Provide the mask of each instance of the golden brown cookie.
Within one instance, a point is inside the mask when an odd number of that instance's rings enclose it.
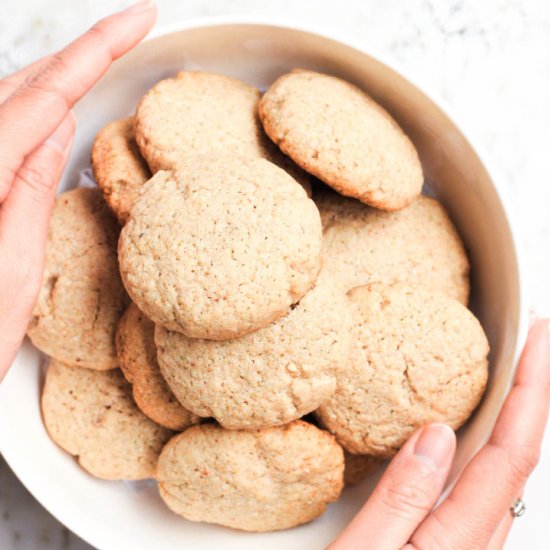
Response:
[[[194,426],[171,440],[162,451],[158,464],[157,475],[161,497],[174,512],[190,520],[215,523],[247,531],[268,531],[285,529],[311,521],[323,513],[328,503],[336,501],[342,491],[344,463],[342,450],[330,434],[302,421],[295,421],[282,427],[256,431],[231,431],[214,424]]]
[[[310,71],[299,70],[283,75],[272,84],[260,101],[259,115],[267,135],[302,168],[320,179],[342,194],[354,197],[374,207],[390,211],[406,207],[420,194],[423,182],[422,168],[414,145],[388,113],[362,90],[339,78]]]
[[[314,284],[321,265],[321,225],[318,209],[301,187],[285,172],[264,159],[254,159],[195,157],[192,163],[179,167],[175,172],[159,172],[147,184],[122,231],[119,244],[120,269],[125,286],[136,305],[156,323],[194,338],[224,339],[237,337],[268,325],[285,314]]]
[[[344,459],[345,463],[344,478],[345,486],[353,486],[358,484],[375,472],[384,462],[383,460],[369,455],[357,455],[344,451]]]
[[[376,282],[403,282],[422,285],[443,292],[465,304],[469,302],[469,261],[461,239],[443,206],[434,199],[422,196],[408,207],[396,212],[383,212],[369,207],[357,201],[327,190],[315,193],[314,199],[320,211],[323,227],[323,262],[325,270],[341,283],[345,291],[360,285]]]
[[[265,136],[258,117],[259,90],[234,78],[207,72],[186,71],[159,82],[142,98],[136,113],[136,139],[145,158],[154,171],[172,169],[194,155],[223,156],[233,156],[249,158],[265,158],[286,170],[310,193],[309,176],[296,166],[289,158],[284,156]]]
[[[91,157],[94,176],[102,192],[107,203],[113,211],[121,224],[125,223],[143,185],[151,176],[149,169],[138,149],[134,135],[134,117],[130,117],[115,121],[105,126],[97,135],[93,145]]]
[[[117,259],[117,242],[120,228],[116,220],[103,200],[100,190],[81,188],[68,191],[59,196],[56,202],[49,227],[44,279],[28,330],[28,334],[34,345],[42,351],[66,364],[100,370],[115,368],[118,364],[115,347],[115,334],[116,326],[126,307],[128,299],[120,278]]]
[[[314,410],[335,391],[338,371],[348,362],[350,343],[351,315],[347,297],[325,279],[317,283],[288,314],[267,327],[242,337],[224,341],[193,339],[157,326],[155,336],[158,349],[158,359],[163,375],[174,393],[185,407],[201,416],[213,417],[225,427],[232,429],[260,429],[284,424]]]
[[[77,458],[81,466],[96,477],[113,480],[120,479],[136,480],[153,477],[159,453],[164,445],[174,433],[154,423],[137,408],[131,396],[131,388],[118,369],[104,372],[66,366],[52,359],[48,368],[42,396],[42,411],[45,424],[50,437],[62,448]]]
[[[136,111],[136,139],[142,153],[154,172],[172,168],[182,162],[183,157],[198,155],[256,157],[262,156],[261,133],[256,120],[255,113],[260,94],[259,90],[236,79],[208,72],[180,72],[174,77],[160,81],[143,97]]]
[[[160,371],[157,359],[157,352],[154,340],[154,324],[132,302],[126,311],[118,325],[116,336],[116,344],[120,367],[124,375],[133,388],[133,396],[139,408],[150,418],[157,423],[172,430],[181,431],[198,422],[199,418],[182,407],[167,385]]]
[[[373,284],[356,288],[349,292],[354,322],[349,368],[341,372],[336,392],[316,411],[321,423],[333,433],[341,444],[350,452],[390,458],[417,428],[431,422],[443,422],[456,429],[466,421],[477,405],[483,393],[487,379],[489,346],[481,325],[469,310],[452,298],[425,288],[399,284],[391,285]]]

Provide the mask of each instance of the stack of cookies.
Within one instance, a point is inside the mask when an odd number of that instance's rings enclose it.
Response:
[[[92,475],[108,480],[156,478],[161,497],[171,510],[190,520],[216,523],[252,532],[284,529],[311,521],[338,499],[345,483],[354,484],[395,454],[417,427],[437,420],[458,429],[477,407],[487,380],[489,344],[479,323],[468,309],[469,263],[463,244],[443,206],[434,199],[422,196],[423,170],[412,142],[384,109],[354,85],[332,76],[300,70],[279,77],[262,97],[258,89],[223,75],[187,71],[157,83],[142,99],[133,117],[111,123],[97,135],[92,152],[93,169],[99,188],[77,188],[59,196],[50,225],[44,281],[28,332],[33,343],[51,357],[42,397],[43,418],[50,436]]]

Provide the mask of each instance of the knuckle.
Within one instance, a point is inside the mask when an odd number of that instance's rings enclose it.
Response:
[[[453,545],[453,540],[460,540],[460,536],[457,537],[456,526],[447,525],[442,522],[435,511],[430,517],[431,525],[429,530],[423,529],[415,532],[411,538],[410,543],[412,547],[418,550],[446,550],[459,547],[455,542]]]
[[[108,37],[105,32],[103,25],[103,21],[99,21],[93,25],[89,30],[89,36],[94,39],[98,39],[99,43],[103,45]]]
[[[111,59],[113,58],[111,50],[109,45],[112,41],[110,35],[106,30],[104,26],[104,21],[99,21],[89,29],[88,33],[88,37],[94,42],[93,48],[106,58]]]
[[[387,491],[385,495],[385,505],[397,515],[400,517],[408,518],[416,516],[420,513],[425,514],[431,510],[432,506],[432,496],[427,486],[426,488],[420,479],[411,479],[405,483],[397,484],[393,484]]]
[[[39,166],[27,165],[23,165],[18,172],[18,177],[25,185],[31,193],[42,200],[45,194],[50,194],[53,185],[53,181],[48,171]]]
[[[25,79],[24,86],[19,90],[22,94],[26,89],[50,101],[61,104],[64,109],[68,109],[72,106],[65,96],[60,91],[57,84],[64,81],[64,75],[68,74],[69,70],[68,63],[61,51],[50,57],[47,63],[38,68]]]
[[[507,458],[508,462],[508,465],[513,477],[521,480],[528,478],[538,464],[540,456],[540,451],[539,447],[531,445],[525,445],[521,446],[517,446],[509,450]]]
[[[67,63],[66,56],[61,52],[55,52],[51,57],[48,62],[43,69],[38,71],[37,76],[49,76],[53,74],[61,74],[67,72],[69,68]]]

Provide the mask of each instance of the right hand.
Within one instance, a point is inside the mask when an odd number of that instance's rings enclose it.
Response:
[[[538,321],[531,329],[517,372],[514,385],[507,397],[488,443],[478,452],[464,470],[449,495],[437,508],[433,509],[440,496],[453,459],[456,445],[453,431],[444,425],[436,424],[419,429],[393,459],[371,496],[352,521],[330,546],[328,550],[394,550],[398,549],[409,550],[496,550],[502,547],[513,521],[510,508],[515,499],[521,495],[528,477],[537,463],[548,414],[550,399],[550,321]]]

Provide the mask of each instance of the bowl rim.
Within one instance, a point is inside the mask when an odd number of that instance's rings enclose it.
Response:
[[[185,30],[221,26],[263,26],[303,32],[334,41],[372,57],[406,79],[438,107],[449,119],[470,145],[488,174],[495,192],[501,204],[509,229],[516,262],[518,285],[518,322],[515,334],[516,340],[513,362],[507,387],[499,404],[499,412],[512,385],[519,358],[527,337],[529,322],[529,294],[527,284],[525,251],[519,228],[518,215],[513,208],[510,193],[500,182],[504,179],[502,172],[490,158],[471,131],[467,130],[455,115],[454,111],[444,99],[427,85],[418,81],[397,61],[373,47],[348,38],[338,32],[321,25],[298,23],[289,19],[268,16],[246,15],[218,15],[185,19],[159,26],[152,29],[142,42],[148,42],[158,38]],[[36,476],[20,474],[16,466],[16,457],[2,448],[2,436],[0,432],[0,453],[15,475],[39,503],[52,515],[63,524],[67,516],[43,490],[37,495],[30,489],[36,485],[30,481]],[[75,534],[92,545],[102,544],[105,540],[98,532],[81,521],[75,522],[71,521],[71,527],[75,527]],[[485,444],[489,437],[489,432],[479,443],[476,452]],[[439,500],[443,500],[452,488],[451,484]]]

